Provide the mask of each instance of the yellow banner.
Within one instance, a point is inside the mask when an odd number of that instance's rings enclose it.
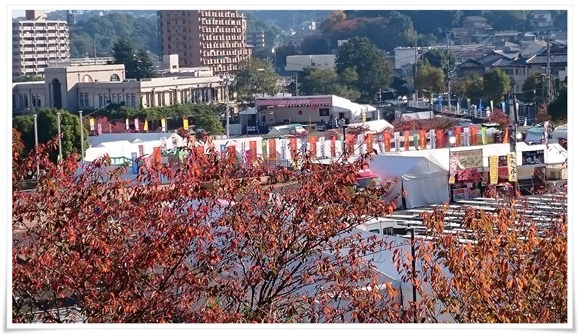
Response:
[[[508,170],[508,181],[512,182],[516,182],[517,180],[517,166],[516,155],[514,152],[510,152],[507,156]]]
[[[95,130],[95,119],[93,118],[89,118],[89,120],[90,130],[93,131]]]
[[[183,128],[186,130],[188,130],[189,127],[188,118],[183,118]]]
[[[494,185],[498,183],[498,177],[499,157],[497,156],[490,156],[489,159],[489,170],[490,184]]]
[[[144,125],[144,131],[148,131],[149,129],[148,124],[148,120],[145,120]]]

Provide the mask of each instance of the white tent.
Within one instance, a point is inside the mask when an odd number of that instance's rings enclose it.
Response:
[[[383,131],[383,130],[392,128],[394,127],[390,123],[383,119],[379,120],[368,121],[364,123],[357,123],[349,124],[348,127],[351,128],[362,126],[368,127],[368,132],[371,133],[378,133]]]
[[[387,198],[394,200],[397,207],[402,207],[402,197],[395,198],[396,194],[400,193],[404,190],[406,192],[405,199],[407,208],[413,208],[432,204],[449,202],[448,176],[448,172],[443,168],[424,157],[412,157],[388,155],[379,155],[369,162],[370,169],[374,172],[384,181],[396,180],[395,184],[392,188]]]

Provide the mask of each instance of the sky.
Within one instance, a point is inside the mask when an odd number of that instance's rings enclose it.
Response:
[[[12,18],[22,17],[25,16],[25,10],[13,10],[12,13]],[[46,13],[52,12],[50,11],[46,11]]]

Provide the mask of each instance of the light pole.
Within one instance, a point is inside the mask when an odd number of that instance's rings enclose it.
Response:
[[[451,151],[451,147],[455,145],[457,138],[456,140],[455,136],[451,136],[450,138],[449,136],[449,144],[448,149],[449,149],[448,153],[449,159],[448,180],[449,190],[450,202],[453,202],[453,194],[451,186],[451,168],[452,162]]]
[[[233,79],[231,79],[227,73],[224,75],[220,75],[220,84],[224,85],[225,93],[226,115],[226,138],[229,139],[230,137],[230,118],[229,97],[229,85],[233,84]]]
[[[346,122],[344,118],[342,118],[338,120],[338,124],[342,129],[343,136],[342,139],[342,153],[343,157],[345,155],[346,141],[346,126],[347,128]]]
[[[61,131],[61,111],[57,112],[57,123],[58,137],[59,155],[58,161],[62,160],[62,145],[61,136],[62,138]]]
[[[33,117],[34,122],[34,126],[35,146],[36,155],[37,169],[37,176],[36,174],[37,182],[39,179],[40,171],[40,167],[38,161],[38,152],[37,154],[39,144],[38,141],[38,129],[37,118],[37,114],[34,114]]]

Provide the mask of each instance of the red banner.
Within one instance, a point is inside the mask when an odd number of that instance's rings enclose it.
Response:
[[[480,175],[476,168],[471,168],[473,169],[459,170],[457,172],[457,180],[460,181],[477,181],[480,179]]]
[[[348,149],[349,152],[352,153],[354,152],[355,140],[355,135],[353,134],[347,134],[346,137],[346,145]]]
[[[503,143],[509,143],[509,129],[505,128],[507,129],[503,130]]]
[[[317,138],[314,136],[310,136],[308,139],[309,146],[308,150],[311,155],[315,157],[316,155],[316,150]]]
[[[479,141],[477,140],[479,139],[478,134],[478,130],[477,126],[471,126],[470,129],[470,144],[473,145],[478,145]]]
[[[366,134],[366,152],[369,153],[373,152],[373,140],[374,135],[372,134]]]
[[[195,149],[196,155],[201,156],[199,157],[203,157],[205,154],[205,146],[201,145],[200,146],[196,146]]]
[[[277,158],[276,144],[276,140],[274,139],[268,139],[268,158],[271,160],[276,160]]]
[[[410,133],[407,129],[407,131],[404,131],[404,147],[405,151],[409,151],[409,141]]]
[[[420,149],[426,149],[426,130],[420,130],[419,133],[419,143]]]
[[[444,130],[440,129],[437,129],[436,132],[436,147],[439,148],[444,148]]]
[[[251,140],[249,143],[250,147],[250,160],[253,161],[257,159],[257,143],[255,140]]]
[[[506,165],[506,167],[500,167],[502,166],[498,167],[498,174],[499,178],[501,178],[507,180],[509,176],[509,169]]]
[[[154,147],[153,150],[153,160],[155,165],[160,165],[162,160],[161,159],[161,148],[159,147]]]
[[[456,139],[455,142],[455,146],[457,147],[461,146],[462,142],[461,140],[462,138],[462,128],[460,127],[455,127],[454,130],[454,135]]]
[[[290,149],[292,161],[296,159],[297,143],[297,138],[290,138]]]
[[[383,133],[384,151],[386,152],[390,152],[391,148],[391,133],[387,131],[384,131]]]
[[[331,137],[330,150],[331,158],[337,157],[336,156],[336,137],[334,136]]]
[[[228,154],[229,158],[237,158],[236,151],[236,147],[234,146],[228,146]]]

